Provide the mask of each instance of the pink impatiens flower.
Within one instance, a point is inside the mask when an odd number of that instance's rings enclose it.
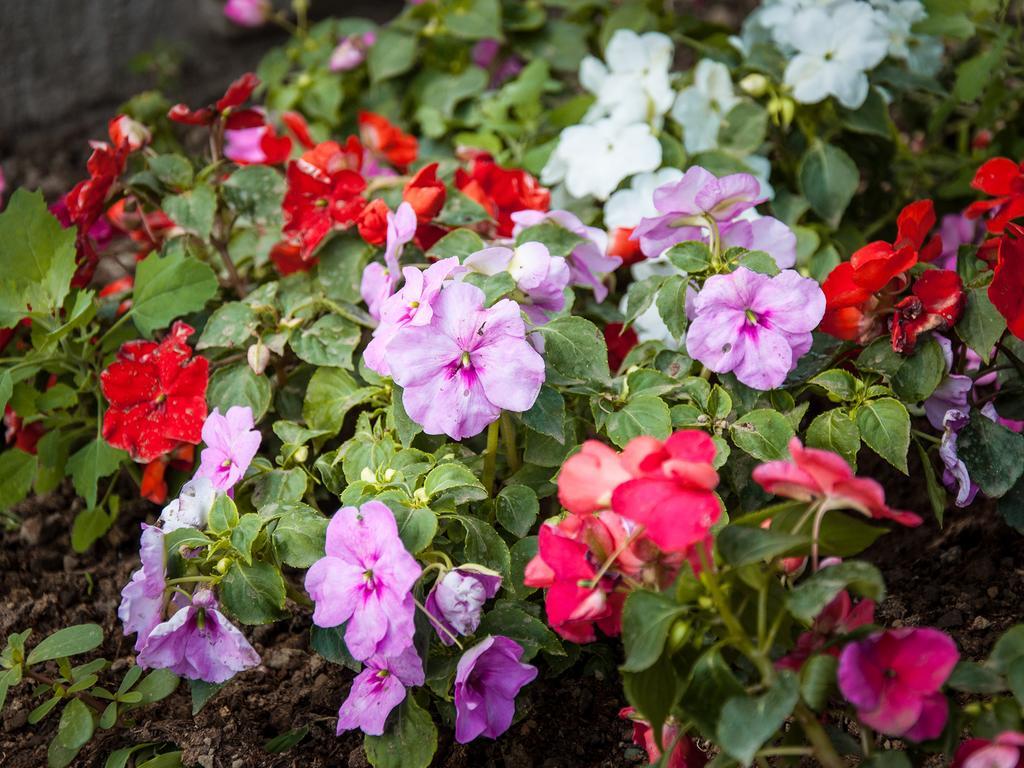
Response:
[[[444,289],[433,305],[433,316],[429,325],[402,327],[388,345],[385,355],[395,383],[404,388],[403,401],[406,412],[428,434],[446,434],[455,441],[474,436],[499,417],[502,410],[524,412],[533,406],[544,380],[544,361],[525,338],[525,327],[517,302],[504,299],[485,309],[482,289],[466,283],[453,283]]]
[[[325,557],[315,562],[306,574],[305,587],[315,603],[313,622],[320,627],[336,627],[346,622],[345,643],[354,658],[361,661],[375,655],[397,657],[413,642],[415,605],[411,590],[422,568],[406,550],[399,537],[394,515],[389,508],[379,501],[368,501],[359,508],[345,506],[332,517],[326,532]]]
[[[537,667],[520,662],[523,652],[523,647],[506,636],[489,636],[463,654],[458,663],[454,687],[454,702],[456,710],[456,740],[463,745],[482,735],[493,740],[506,731],[511,724],[515,711],[515,698],[521,688],[537,677]]]
[[[124,634],[138,633],[134,650],[139,651],[144,647],[153,629],[162,622],[165,583],[165,560],[164,533],[160,528],[143,524],[143,531],[140,542],[141,567],[132,574],[131,580],[121,591],[122,598],[117,615],[122,622]]]
[[[1003,731],[990,740],[977,738],[963,742],[955,753],[951,768],[1020,768],[1024,763],[1024,733],[1009,731]]]
[[[272,9],[269,0],[227,0],[223,13],[228,19],[239,26],[248,27],[258,27],[264,24]]]
[[[733,372],[739,381],[755,389],[768,390],[779,386],[812,344],[812,331],[823,318],[826,298],[817,282],[790,270],[771,276],[740,268],[732,273],[709,277],[693,303],[693,316],[686,336],[686,347],[689,355],[716,373]]]
[[[889,519],[906,526],[918,526],[923,520],[914,513],[890,508],[886,503],[882,486],[873,479],[856,477],[846,461],[834,452],[804,447],[798,438],[794,437],[788,444],[791,460],[769,461],[753,469],[752,477],[767,493],[803,501],[822,501],[824,509],[850,508],[876,519]]]
[[[388,211],[386,215],[387,225],[386,230],[385,265],[373,262],[366,267],[361,280],[360,293],[367,305],[370,313],[375,319],[379,318],[382,305],[387,298],[391,296],[397,283],[400,272],[399,261],[405,245],[412,241],[415,236],[417,225],[416,212],[409,203],[403,202],[395,212]]]
[[[565,461],[558,475],[558,498],[562,505],[572,513],[583,515],[610,508],[613,490],[620,484],[634,477],[624,466],[620,454],[610,447],[596,440],[586,440],[579,451]]]
[[[526,242],[514,249],[500,246],[486,248],[469,255],[463,262],[464,266],[471,271],[490,276],[508,271],[525,298],[520,306],[534,324],[540,325],[546,322],[551,314],[561,311],[565,305],[564,290],[569,283],[570,271],[565,259],[561,257],[552,257],[546,246],[538,242]]]
[[[480,624],[483,604],[496,594],[501,584],[501,575],[480,566],[467,565],[451,570],[436,581],[425,603],[426,611],[430,616],[440,639],[445,645],[455,644],[454,635],[468,635],[474,633]]]
[[[150,633],[145,645],[137,657],[138,664],[144,668],[167,668],[181,677],[213,683],[222,683],[241,671],[259,665],[260,658],[241,632],[217,608],[218,604],[212,591],[201,587],[192,596],[190,606],[178,610],[171,618],[155,627]]]
[[[932,628],[904,628],[876,633],[860,641],[848,644],[841,653],[838,670],[839,687],[844,697],[854,705],[861,721],[884,734],[916,741],[923,741],[935,738],[943,731],[948,715],[948,702],[940,691],[960,657],[955,644],[946,634]]]
[[[377,34],[371,30],[363,33],[352,34],[342,38],[329,59],[329,69],[335,72],[352,70],[360,65],[366,58],[368,51],[376,41]]]
[[[364,668],[353,681],[348,697],[339,710],[337,733],[357,728],[370,735],[383,735],[386,720],[391,711],[405,699],[408,687],[423,685],[425,679],[422,661],[413,645],[409,645],[402,653],[394,657],[374,655],[364,661]]]
[[[203,424],[202,437],[207,447],[202,451],[200,466],[196,473],[197,478],[207,477],[217,491],[230,491],[242,477],[255,456],[261,441],[261,433],[254,429],[254,420],[251,408],[247,406],[231,406],[223,416],[216,407]]]
[[[464,271],[457,257],[453,256],[434,263],[422,271],[414,267],[406,267],[403,271],[405,282],[400,290],[383,301],[379,307],[379,323],[370,342],[364,351],[364,361],[369,368],[382,376],[390,376],[390,371],[385,353],[387,346],[401,328],[409,325],[420,326],[429,324],[433,317],[433,303],[442,290],[446,280]]]

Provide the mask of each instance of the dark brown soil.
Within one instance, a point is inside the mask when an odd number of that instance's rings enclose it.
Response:
[[[335,735],[337,711],[348,692],[352,673],[325,660],[308,648],[309,618],[298,615],[292,622],[246,630],[264,663],[260,667],[238,676],[193,719],[186,685],[161,703],[137,712],[134,726],[98,734],[74,765],[101,767],[108,754],[121,747],[149,741],[174,742],[183,752],[184,763],[209,768],[282,768],[286,766],[368,768],[358,733]],[[0,549],[0,638],[31,626],[36,634],[30,645],[47,633],[74,623],[96,622],[107,632],[102,654],[114,661],[111,677],[116,681],[131,661],[133,644],[122,636],[116,614],[120,590],[137,564],[138,524],[143,520],[154,521],[156,508],[144,501],[126,505],[114,529],[86,555],[72,553],[68,532],[79,503],[69,494],[55,494],[23,503],[17,510],[24,520],[20,531],[2,534]],[[616,715],[623,704],[618,680],[601,680],[573,669],[561,677],[528,686],[519,697],[520,720],[497,742],[482,740],[465,747],[454,742],[451,733],[442,727],[435,764],[440,768],[619,768],[644,764],[642,753],[630,744],[630,727]],[[52,715],[34,728],[26,723],[27,715],[41,700],[32,698],[29,684],[14,689],[0,717],[0,766],[7,768],[38,768],[46,764],[46,747],[55,730],[57,717]],[[299,745],[282,754],[268,754],[262,747],[269,738],[308,725],[309,733]]]

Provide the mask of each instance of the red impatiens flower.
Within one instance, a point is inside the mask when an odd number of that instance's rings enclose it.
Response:
[[[308,258],[303,258],[300,246],[296,243],[288,241],[281,241],[272,247],[269,256],[281,277],[298,272],[304,272],[309,270],[318,263],[318,259],[315,255]]]
[[[558,497],[562,505],[573,514],[584,515],[610,508],[612,493],[618,485],[635,477],[624,467],[621,455],[610,447],[596,440],[586,440],[578,451],[565,461],[558,475]]]
[[[672,752],[666,761],[662,761],[662,751],[658,748],[650,722],[640,718],[633,707],[627,707],[619,711],[620,718],[631,720],[633,727],[633,743],[647,752],[649,764],[669,768],[703,768],[709,762],[709,756],[700,750],[696,743],[688,736],[680,734],[678,726],[672,717],[666,720],[662,727],[661,743],[666,748],[672,747]]]
[[[136,260],[141,260],[154,250],[159,249],[166,240],[182,232],[181,228],[168,216],[159,209],[147,212],[143,210],[140,202],[133,195],[117,201],[107,210],[107,216],[116,228],[126,233],[138,247],[135,254]]]
[[[949,330],[959,319],[963,312],[965,297],[962,280],[956,272],[945,270],[928,270],[919,276],[913,285],[912,293],[897,304],[891,327],[891,343],[895,351],[908,354],[913,351],[919,334],[933,330],[942,331]]]
[[[189,472],[193,468],[195,447],[189,444],[185,444],[177,447],[169,454],[157,458],[145,465],[140,485],[140,496],[158,505],[162,505],[167,501],[168,489],[165,477],[168,467],[183,472]]]
[[[624,228],[620,227],[613,230],[610,234],[607,256],[617,256],[622,259],[621,267],[626,267],[643,260],[646,258],[641,250],[639,240],[631,239],[635,228]]]
[[[988,288],[988,295],[994,306],[1006,320],[1009,329],[1017,338],[1024,339],[1024,227],[1010,223],[999,242],[997,259],[992,280]]]
[[[365,147],[377,158],[385,161],[401,171],[415,161],[418,153],[418,143],[415,137],[405,133],[383,116],[369,111],[360,111],[358,118],[360,136]]]
[[[612,509],[618,514],[645,527],[645,535],[665,553],[688,553],[697,544],[705,541],[711,528],[721,515],[721,506],[714,492],[720,478],[712,466],[716,453],[714,442],[706,433],[696,430],[682,430],[674,433],[663,443],[653,438],[635,438],[623,453],[624,466],[635,478],[618,485],[612,493]]]
[[[198,444],[201,440],[201,430],[207,414],[206,396],[209,362],[201,356],[193,358],[191,349],[185,341],[195,330],[182,322],[176,322],[162,342],[138,340],[125,343],[118,352],[116,361],[103,371],[100,378],[102,392],[111,405],[104,416],[102,435],[112,447],[127,450],[136,461],[147,462],[173,450],[181,443]]]
[[[390,211],[383,199],[377,198],[368,203],[357,219],[357,226],[359,234],[368,244],[378,246],[386,243],[387,235],[387,217]]]
[[[5,443],[33,455],[37,454],[37,444],[46,431],[42,423],[38,421],[26,425],[8,403],[4,410],[3,419]]]
[[[804,447],[798,438],[794,437],[789,444],[790,460],[777,460],[764,463],[754,469],[752,477],[768,493],[802,501],[822,503],[822,510],[844,508],[850,508],[875,519],[889,519],[906,526],[913,527],[922,524],[922,519],[912,512],[892,509],[885,502],[884,490],[878,482],[869,478],[856,477],[847,462],[839,455],[829,451]]]
[[[367,203],[361,194],[367,185],[358,170],[360,161],[353,156],[351,142],[344,147],[332,141],[322,143],[289,164],[287,171],[288,189],[282,204],[285,220],[284,235],[299,244],[302,258],[307,260],[330,231],[336,228],[343,229],[352,225]]]
[[[480,151],[471,157],[469,170],[457,169],[455,177],[456,188],[482,206],[497,222],[496,233],[504,238],[512,236],[514,225],[511,214],[524,209],[548,211],[550,203],[550,191],[540,185],[534,177],[524,170],[503,168],[495,163],[491,155]]]
[[[833,639],[850,633],[860,627],[874,623],[875,602],[869,599],[864,599],[854,605],[849,593],[844,589],[827,605],[815,619],[810,630],[803,632],[798,636],[794,648],[785,656],[776,662],[776,666],[798,672],[809,657],[816,653],[823,652],[838,658],[840,651],[840,645],[830,643]]]
[[[264,115],[256,109],[236,109],[248,100],[260,82],[254,73],[246,73],[229,85],[223,97],[213,105],[193,111],[187,105],[180,103],[172,107],[168,113],[168,118],[176,122],[188,125],[211,125],[218,120],[224,119],[224,128],[231,130],[259,127],[265,123]]]
[[[444,183],[436,178],[438,163],[434,162],[422,167],[405,186],[403,190],[403,200],[411,205],[415,212],[419,223],[425,223],[430,221],[442,210],[446,197],[446,188]]]
[[[998,157],[987,161],[979,168],[972,182],[973,187],[993,197],[993,199],[974,202],[964,212],[970,218],[977,218],[987,213],[993,214],[986,224],[988,231],[994,234],[1002,233],[1010,221],[1024,215],[1024,163],[1019,164],[1008,158]]]
[[[609,366],[612,371],[617,371],[630,351],[638,344],[638,337],[635,330],[631,327],[624,329],[623,323],[607,323],[603,330],[603,334],[607,345]]]

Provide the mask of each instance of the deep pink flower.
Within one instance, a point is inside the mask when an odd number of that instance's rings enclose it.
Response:
[[[453,256],[434,263],[422,271],[415,267],[405,267],[402,272],[405,279],[403,287],[378,305],[379,324],[364,352],[364,361],[369,368],[382,376],[390,376],[390,370],[385,353],[388,345],[401,328],[409,325],[416,326],[428,325],[433,317],[433,304],[448,279],[464,271],[457,258]]]
[[[618,485],[612,492],[612,508],[617,514],[644,526],[646,536],[665,553],[685,553],[706,539],[711,528],[721,515],[721,506],[713,491],[720,479],[712,466],[716,453],[714,442],[706,433],[696,430],[679,430],[662,443],[652,438],[635,438],[636,444],[630,451],[631,442],[623,453],[627,469],[636,477]]]
[[[932,628],[904,628],[876,633],[860,641],[848,644],[841,653],[838,670],[839,686],[843,696],[855,706],[861,721],[882,733],[915,741],[923,741],[935,738],[943,731],[948,715],[948,703],[940,690],[960,658],[955,643],[945,634]]]
[[[734,273],[709,277],[693,302],[693,316],[685,339],[689,355],[717,373],[733,372],[739,381],[755,389],[768,390],[780,386],[801,357],[811,348],[813,330],[821,320],[825,309],[825,297],[816,281],[791,270],[770,276],[739,267]]]
[[[951,768],[1024,768],[1024,732],[1004,731],[991,740],[977,738],[966,741],[956,751]]]
[[[354,678],[348,697],[340,708],[337,733],[357,728],[370,735],[382,735],[389,713],[405,699],[407,687],[423,685],[425,677],[422,662],[413,644],[396,657],[372,656],[364,661],[364,669]]]
[[[848,634],[859,627],[874,623],[875,602],[869,599],[864,599],[854,605],[848,592],[844,589],[827,605],[815,619],[810,630],[800,634],[792,651],[776,663],[778,667],[799,671],[805,661],[813,654],[821,652],[838,657],[840,652],[837,645],[827,645],[834,637]]]
[[[679,727],[671,717],[662,727],[662,743],[665,747],[675,745],[666,762],[662,763],[662,751],[657,745],[650,723],[640,718],[633,707],[626,707],[619,711],[620,718],[631,720],[633,727],[633,743],[646,751],[649,763],[667,768],[702,768],[708,763],[709,757],[698,748],[697,744],[688,736],[679,734]]]
[[[394,515],[389,508],[379,501],[368,501],[359,508],[343,507],[332,518],[327,529],[325,550],[327,555],[315,563],[306,574],[305,587],[315,603],[313,622],[322,627],[334,627],[346,622],[345,643],[354,658],[363,660],[375,655],[392,657],[400,655],[413,641],[415,605],[411,590],[422,569],[405,549],[399,537]]]
[[[572,513],[583,515],[611,507],[612,493],[618,485],[634,477],[623,465],[620,454],[605,444],[595,440],[586,440],[579,451],[565,461],[558,475],[558,497],[562,505]]]
[[[224,9],[224,15],[235,24],[245,27],[258,27],[264,24],[271,9],[269,0],[227,0]]]
[[[520,662],[524,649],[512,639],[500,636],[489,636],[463,654],[458,663],[454,687],[454,702],[456,710],[456,741],[465,744],[482,735],[493,740],[506,731],[511,724],[515,711],[514,699],[522,688],[536,678],[538,670],[534,666]]]
[[[203,424],[202,437],[206,445],[201,454],[201,463],[195,477],[208,477],[216,490],[228,492],[243,476],[255,456],[261,441],[261,433],[254,429],[253,411],[247,406],[231,406],[223,416],[216,407]]]
[[[499,417],[502,410],[522,412],[532,407],[544,380],[544,361],[525,338],[525,327],[517,302],[505,298],[485,310],[483,290],[466,283],[453,283],[444,289],[433,304],[433,316],[429,325],[402,327],[388,345],[385,356],[395,382],[404,388],[403,403],[408,414],[429,434],[446,434],[455,441],[474,436]]]
[[[143,523],[140,544],[141,567],[132,573],[131,580],[121,591],[122,599],[118,609],[118,617],[122,621],[124,634],[138,633],[134,648],[138,652],[144,647],[152,630],[163,621],[163,612],[165,581],[165,560],[164,533],[161,529]]]
[[[136,660],[142,668],[167,668],[181,677],[213,683],[222,683],[241,671],[259,665],[260,658],[241,632],[217,608],[217,602],[212,591],[201,587],[192,596],[191,604],[186,608],[181,608],[169,619],[154,627]]]
[[[763,463],[754,469],[752,477],[767,493],[803,501],[825,500],[826,509],[851,508],[876,519],[891,519],[903,525],[914,527],[922,523],[921,517],[911,512],[891,509],[885,502],[884,490],[878,482],[869,478],[856,477],[845,460],[833,452],[804,447],[797,437],[789,442],[790,461],[779,460]]]
[[[446,645],[454,645],[453,635],[469,635],[474,633],[480,624],[483,604],[496,595],[502,580],[500,575],[480,566],[466,565],[449,571],[436,581],[425,602],[425,606],[440,640]]]

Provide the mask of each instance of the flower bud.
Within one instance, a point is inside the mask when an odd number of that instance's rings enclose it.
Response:
[[[425,607],[436,624],[435,628],[441,640],[447,645],[453,644],[452,635],[470,635],[479,627],[483,604],[497,593],[501,582],[500,575],[479,566],[464,566],[448,572],[436,582],[427,599]]]
[[[753,73],[743,78],[739,81],[739,87],[746,93],[754,97],[761,97],[767,90],[769,85],[769,81],[764,75],[757,73]]]
[[[214,567],[217,572],[221,574],[225,573],[231,565],[231,561],[228,557],[224,557],[219,560]]]
[[[270,358],[270,350],[258,340],[257,342],[249,346],[247,353],[247,360],[250,367],[253,372],[258,375],[262,375],[268,365]]]

